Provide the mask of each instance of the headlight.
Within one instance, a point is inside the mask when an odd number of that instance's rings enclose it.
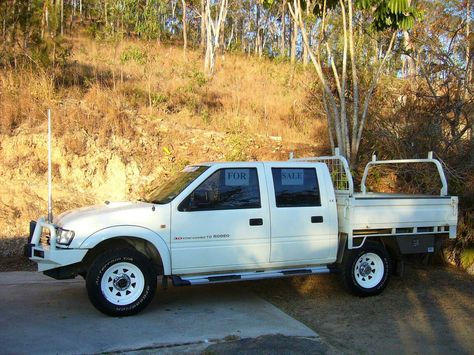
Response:
[[[75,234],[74,231],[58,228],[57,232],[56,243],[62,245],[68,245],[71,243],[73,239]]]

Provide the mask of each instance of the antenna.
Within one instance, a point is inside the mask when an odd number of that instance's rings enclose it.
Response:
[[[52,136],[51,127],[51,109],[48,109],[47,116],[48,114],[48,223],[52,223],[53,219],[52,206],[52,189],[51,158],[51,134]]]

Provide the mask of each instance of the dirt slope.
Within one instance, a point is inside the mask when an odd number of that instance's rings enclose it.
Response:
[[[87,149],[83,155],[71,154],[67,147],[68,142],[55,135],[53,147],[53,181],[54,213],[60,213],[69,209],[86,205],[120,200],[137,199],[148,187],[159,183],[187,164],[214,160],[221,161],[230,159],[271,160],[287,159],[289,150],[296,150],[301,154],[310,154],[318,147],[296,143],[289,143],[263,136],[248,134],[240,134],[211,131],[191,127],[186,124],[178,124],[172,120],[162,120],[155,123],[153,134],[141,132],[137,143],[118,137],[111,137],[113,144],[106,148],[98,146],[93,138],[85,138]],[[45,135],[24,133],[13,137],[3,137],[0,143],[1,151],[4,152],[0,177],[0,256],[15,256],[21,254],[21,247],[28,232],[28,222],[46,214],[47,204],[46,139]],[[167,137],[172,130],[172,139]]]

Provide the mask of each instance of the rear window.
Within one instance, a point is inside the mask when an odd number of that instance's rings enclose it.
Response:
[[[321,206],[320,194],[316,171],[314,168],[272,168],[273,179],[276,202],[276,207],[302,207]]]

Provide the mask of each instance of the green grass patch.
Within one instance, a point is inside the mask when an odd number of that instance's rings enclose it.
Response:
[[[474,248],[471,247],[464,250],[461,254],[461,263],[462,267],[467,269],[468,268],[472,265],[474,264]]]

